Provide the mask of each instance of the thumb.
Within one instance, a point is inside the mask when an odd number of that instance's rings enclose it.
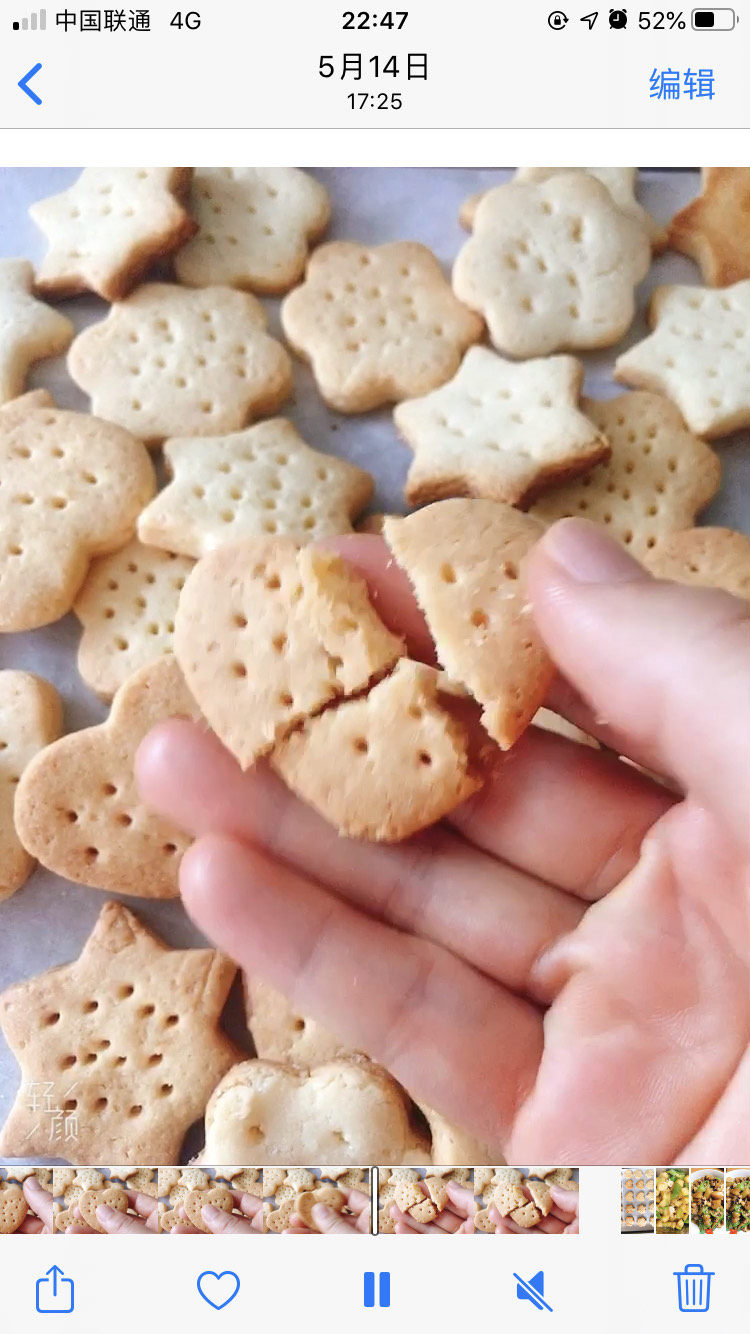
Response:
[[[312,1216],[317,1227],[321,1233],[343,1233],[350,1235],[353,1229],[337,1212],[325,1204],[315,1203],[312,1208]]]
[[[557,667],[580,694],[621,752],[674,779],[731,828],[744,844],[748,836],[747,812],[750,799],[746,744],[750,729],[750,606],[718,591],[656,581],[626,551],[593,524],[572,518],[553,525],[531,553],[527,568],[527,586],[537,626]]]
[[[124,1234],[143,1235],[147,1233],[147,1229],[142,1221],[107,1205],[99,1205],[96,1210],[96,1217],[108,1234]]]

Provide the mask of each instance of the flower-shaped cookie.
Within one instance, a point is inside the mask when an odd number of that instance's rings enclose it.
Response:
[[[369,247],[347,242],[334,242],[317,249],[310,260],[304,283],[286,298],[281,309],[284,332],[295,351],[310,363],[322,396],[331,407],[346,413],[362,412],[434,389],[455,373],[465,349],[481,337],[483,322],[454,296],[432,251],[419,244],[405,241]]]
[[[326,189],[308,174],[295,168],[210,168],[196,169],[190,197],[190,210],[200,227],[198,235],[179,251],[174,267],[180,281],[192,287],[219,283],[263,293],[284,293],[302,277],[309,245],[323,233],[330,217],[330,205]]]
[[[0,259],[0,405],[22,394],[29,366],[35,361],[61,353],[66,349],[74,334],[74,327],[67,318],[35,298],[31,295],[34,276],[32,265],[26,260]]]
[[[222,286],[190,291],[172,284],[155,283],[142,285],[129,297],[113,305],[107,319],[79,333],[70,350],[68,364],[73,380],[91,396],[93,411],[127,428],[152,445],[171,435],[215,435],[240,429],[253,417],[267,414],[279,407],[291,390],[291,364],[284,348],[266,333],[266,312],[254,296]]]
[[[454,264],[453,288],[462,301],[485,316],[493,344],[501,351],[517,357],[543,356],[556,351],[603,347],[615,342],[627,330],[635,314],[635,288],[648,271],[652,250],[644,227],[618,209],[605,185],[582,172],[571,172],[537,183],[511,182],[486,192],[476,211],[473,235],[464,245]]]
[[[43,294],[61,298],[89,290],[112,302],[127,294],[155,260],[166,257],[196,233],[197,225],[184,205],[192,173],[190,168],[126,168],[98,167],[85,169],[69,189],[34,203],[29,213],[48,239],[49,248],[37,274],[36,287]]]

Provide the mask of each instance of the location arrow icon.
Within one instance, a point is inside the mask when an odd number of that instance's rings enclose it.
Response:
[[[580,21],[587,23],[590,31],[592,30],[598,16],[598,11],[596,11],[581,17]]]

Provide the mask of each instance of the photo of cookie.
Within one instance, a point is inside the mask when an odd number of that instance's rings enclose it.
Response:
[[[409,241],[371,247],[335,241],[316,249],[308,265],[304,281],[282,304],[282,323],[287,339],[296,353],[311,365],[322,397],[330,406],[343,413],[358,413],[431,391],[455,374],[464,351],[481,337],[483,322],[455,298],[434,255],[424,246]]]
[[[34,273],[32,265],[25,260],[0,259],[0,406],[23,394],[27,375],[31,366],[37,361],[60,354],[67,348],[74,335],[74,326],[66,317],[32,296]]]
[[[14,803],[21,776],[35,755],[59,736],[62,726],[62,702],[54,687],[41,678],[29,673],[9,669],[0,671],[0,901],[9,897],[24,884],[33,870],[34,859],[24,847],[17,833],[14,817]]]
[[[201,287],[222,284],[259,293],[284,293],[303,276],[309,246],[324,233],[330,217],[330,203],[326,189],[307,173],[294,168],[210,168],[195,170],[189,197],[189,209],[199,228],[197,236],[181,249],[174,262],[178,280],[188,286]]]
[[[198,226],[185,207],[193,169],[185,168],[95,168],[86,168],[71,187],[60,194],[34,202],[29,213],[48,241],[48,249],[35,278],[36,290],[45,297],[59,299],[90,291],[111,302],[126,296],[154,262],[170,255],[194,235]]]
[[[656,577],[687,584],[723,589],[736,597],[750,600],[750,537],[724,528],[687,528],[667,536],[647,558],[646,565]]]
[[[380,1167],[378,1171],[378,1233],[395,1233],[401,1235],[422,1235],[426,1234],[449,1235],[472,1234],[475,1230],[474,1183],[472,1169]]]
[[[674,216],[668,228],[668,242],[671,248],[689,256],[699,265],[705,283],[712,287],[725,287],[750,278],[750,243],[747,237],[746,221],[750,200],[750,169],[745,167],[707,167],[702,170],[701,193]]]
[[[171,435],[210,436],[241,429],[251,419],[274,412],[288,396],[291,388],[291,365],[285,349],[266,332],[266,312],[254,296],[222,286],[190,291],[170,283],[148,283],[112,305],[106,319],[85,329],[74,340],[67,359],[71,379],[90,396],[92,412],[120,425],[152,447]]]

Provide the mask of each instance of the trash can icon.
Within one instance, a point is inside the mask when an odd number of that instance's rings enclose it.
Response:
[[[673,1271],[678,1282],[678,1303],[680,1312],[705,1312],[709,1311],[710,1299],[711,1281],[715,1271],[706,1271],[701,1264],[687,1264],[683,1271]]]

